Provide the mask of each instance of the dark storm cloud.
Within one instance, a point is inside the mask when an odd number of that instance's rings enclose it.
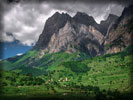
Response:
[[[57,0],[59,1],[53,0],[54,1],[48,0],[49,1],[39,0],[28,0],[25,3],[26,0],[8,0],[2,4],[4,9],[2,10],[3,12],[3,18],[2,23],[4,27],[3,29],[3,33],[4,41],[13,41],[13,39],[12,37],[7,35],[6,32],[11,32],[15,38],[21,41],[21,43],[25,44],[26,45],[30,45],[36,42],[37,41],[39,36],[42,32],[45,23],[48,18],[49,17],[57,11],[60,12],[65,12],[73,16],[75,15],[77,11],[84,12],[88,14],[89,15],[93,16],[96,21],[99,22],[102,20],[107,18],[110,13],[120,16],[121,13],[124,7],[125,6],[131,4],[131,1],[126,0],[126,2],[122,2],[122,0],[114,1],[116,0],[106,0],[106,3],[105,0],[89,0],[84,2],[78,1],[80,0],[68,1],[63,1]],[[13,2],[16,1],[18,2]],[[81,0],[83,1],[85,0]]]
[[[50,6],[49,8],[45,2],[43,4],[29,3],[31,4],[21,3],[13,4],[13,5],[12,9],[10,9],[2,14],[4,15],[3,17],[3,21],[2,19],[4,27],[3,32],[3,37],[4,39],[2,40],[9,41],[7,40],[11,41],[14,39],[10,39],[11,37],[10,38],[4,38],[8,35],[4,34],[7,32],[12,32],[16,39],[20,40],[23,44],[30,45],[36,41],[37,41],[37,40],[43,29],[44,25],[45,22],[47,18],[51,16],[50,11],[51,11]],[[11,8],[7,6],[12,6],[12,4],[8,5],[9,4],[5,5],[9,8]]]
[[[110,13],[113,14],[120,16],[121,13],[124,7],[120,4],[112,2],[108,3],[110,2],[106,3],[108,2],[105,3],[101,2],[102,3],[95,2],[97,3],[92,2],[94,3],[90,2],[82,2],[77,1],[73,2],[70,2],[72,3],[68,2],[64,3],[65,2],[59,2],[49,3],[52,8],[60,10],[63,10],[67,12],[72,15],[76,15],[74,14],[78,11],[87,13],[87,14],[92,16],[97,20],[95,21],[100,22],[101,19],[106,19]]]

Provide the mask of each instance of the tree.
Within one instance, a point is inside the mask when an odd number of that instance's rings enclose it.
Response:
[[[24,86],[24,82],[22,82],[21,81],[20,86]]]

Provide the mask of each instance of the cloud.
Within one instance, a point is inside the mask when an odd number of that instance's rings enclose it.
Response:
[[[59,2],[55,4],[52,3],[49,5],[55,9],[59,9],[58,10],[62,9],[69,13],[70,14],[72,15],[70,16],[74,16],[77,11],[84,12],[91,16],[93,16],[97,22],[98,23],[100,23],[100,21],[106,19],[110,13],[113,14],[120,16],[122,11],[123,11],[124,6],[123,8],[123,6],[116,3],[98,3],[78,2],[71,3],[67,2],[68,3],[63,4],[63,2]]]
[[[17,40],[19,40],[24,44],[30,45],[34,42],[37,41],[38,38],[41,33],[44,26],[45,20],[46,22],[47,15],[45,12],[42,16],[42,13],[40,11],[39,5],[33,4],[15,4],[11,10],[4,14],[3,20],[4,28],[4,35],[7,31],[8,32],[14,33],[13,34]],[[10,42],[10,39],[8,38],[5,40],[9,39]],[[43,7],[42,5],[41,7]],[[37,8],[38,6],[38,10]],[[5,38],[4,36],[3,38]]]
[[[124,7],[123,6],[116,3],[105,3],[107,4],[99,3],[101,4],[95,3],[87,3],[79,2],[73,1],[75,2],[48,2],[34,3],[36,2],[26,3],[22,2],[18,3],[4,4],[4,9],[3,18],[2,22],[4,27],[3,32],[3,38],[5,39],[1,39],[1,40],[10,42],[14,40],[14,38],[20,41],[22,44],[27,45],[31,45],[35,43],[38,39],[40,34],[42,33],[46,20],[56,12],[56,11],[61,12],[66,12],[72,16],[74,16],[76,13],[78,11],[87,13],[89,15],[93,16],[95,20],[99,23],[101,22],[99,21],[106,19],[110,13],[120,16],[121,13]],[[8,35],[5,33],[10,32],[14,35],[12,36]]]
[[[22,53],[19,53],[15,55],[20,56],[24,54]]]
[[[5,31],[5,34],[4,32],[0,38],[0,42],[4,42],[2,41],[8,42],[12,42],[16,39],[15,38],[12,34],[7,32],[7,34]]]

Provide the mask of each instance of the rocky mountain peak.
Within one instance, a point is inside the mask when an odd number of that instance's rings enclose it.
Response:
[[[102,50],[102,45],[104,38],[104,37],[101,32],[99,26],[99,24],[97,24],[93,17],[88,15],[85,13],[81,12],[77,12],[77,14],[73,17],[70,16],[66,13],[61,13],[57,12],[47,20],[43,31],[39,38],[39,39],[34,48],[41,49],[44,51],[49,51],[50,53],[63,51],[72,52],[80,51],[89,53],[90,54],[93,56],[100,54],[100,53],[103,49]],[[110,15],[111,17],[114,15]],[[77,48],[79,49],[75,49],[75,47]]]
[[[131,20],[133,15],[133,11],[132,8],[133,10],[133,5],[131,5],[129,6],[124,8],[124,9],[121,15],[117,21],[116,22],[114,26],[112,27],[116,28],[117,28],[117,27],[120,23],[123,24],[127,21],[123,21],[121,20],[126,19],[124,20],[129,19],[127,18],[132,17],[130,18]]]
[[[104,49],[106,49],[106,53],[112,53],[116,52],[115,53],[120,51],[124,49],[126,47],[132,44],[133,28],[133,23],[132,25],[133,19],[133,5],[132,5],[130,6],[129,6],[125,8],[124,9],[120,17],[116,20],[114,24],[112,24],[108,30],[108,32],[105,38],[105,40],[104,44],[106,48]]]
[[[70,15],[66,14],[68,13],[62,13],[56,12],[53,14],[54,15],[50,17],[49,20],[56,20],[60,19],[60,20],[64,18],[71,18]]]
[[[41,49],[39,48],[43,49],[47,47],[52,35],[55,33],[56,35],[58,33],[59,29],[63,27],[69,19],[70,21],[71,19],[71,17],[67,14],[63,13],[61,14],[58,12],[57,11],[54,15],[49,18],[48,19],[45,24],[44,30],[43,31],[39,38],[38,42],[37,43],[34,48],[39,49],[37,48]]]
[[[85,18],[92,17],[87,14],[83,12],[77,12],[75,16],[74,15],[74,19],[76,17],[85,17],[83,18],[87,17]]]
[[[105,26],[103,25],[108,24],[107,26],[109,26],[111,23],[116,21],[118,17],[119,16],[117,16],[113,14],[109,14],[106,20],[102,20],[100,23],[100,25],[101,25]]]
[[[113,14],[109,14],[106,20],[102,20],[100,23],[100,31],[104,34],[102,35],[106,35],[109,27],[112,23],[114,23],[118,18],[119,17]]]
[[[125,28],[117,23],[120,22],[128,22],[129,26],[131,21],[122,20],[123,17],[122,16],[125,16],[126,12],[129,14],[129,12],[132,13],[131,9],[132,7],[129,8],[125,8],[121,16],[120,17],[117,16],[112,14],[109,14],[108,18],[100,23],[101,24],[97,24],[93,17],[88,15],[85,13],[81,12],[77,12],[75,16],[73,17],[70,16],[66,13],[61,13],[57,12],[47,20],[43,31],[39,38],[39,39],[34,48],[43,50],[43,52],[47,51],[50,53],[58,52],[63,51],[71,53],[79,51],[84,52],[86,52],[91,55],[94,56],[98,55],[104,52],[104,45],[112,43],[109,41],[113,41],[118,38],[123,31],[119,34],[111,30],[114,29],[114,24],[120,26],[118,29],[118,33],[120,29],[121,29],[125,30],[125,34],[127,34],[126,36],[130,36],[126,33],[126,26]],[[108,32],[110,34],[105,34]],[[126,9],[130,10],[130,11],[126,11],[128,10]],[[107,31],[110,30],[112,31]]]
[[[118,16],[113,14],[109,14],[107,19],[105,21],[111,22],[109,21],[115,20],[119,17]]]
[[[128,16],[132,14],[133,14],[133,5],[129,5],[128,7],[125,7],[122,13],[122,16]]]
[[[86,14],[87,13],[81,12],[77,12],[75,16],[73,17],[73,21],[74,20],[79,23],[82,24],[84,24],[88,26],[90,25],[96,27],[94,28],[98,28],[97,24],[93,17]]]

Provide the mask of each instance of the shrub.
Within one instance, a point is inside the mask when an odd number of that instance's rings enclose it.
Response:
[[[22,82],[21,81],[20,86],[24,86],[24,83]]]

